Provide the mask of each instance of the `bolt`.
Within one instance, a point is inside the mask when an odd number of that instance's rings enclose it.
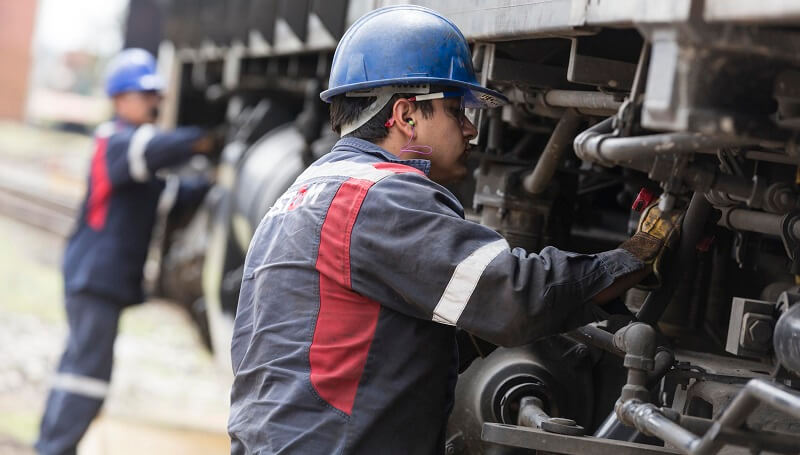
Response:
[[[751,339],[756,343],[763,345],[767,344],[771,339],[773,330],[771,324],[763,320],[755,319],[748,324],[748,333]]]

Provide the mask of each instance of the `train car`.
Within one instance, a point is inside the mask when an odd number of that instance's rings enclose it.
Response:
[[[595,323],[518,348],[500,348],[466,336],[465,361],[449,426],[447,454],[554,453],[633,454],[800,453],[800,187],[800,3],[786,0],[549,0],[425,0],[406,2],[383,0],[174,0],[164,3],[167,31],[158,59],[170,69],[171,93],[166,111],[172,124],[226,125],[229,140],[220,157],[216,185],[197,214],[183,229],[174,231],[162,266],[165,292],[191,303],[223,368],[229,368],[228,350],[244,259],[252,233],[267,210],[308,164],[328,151],[337,138],[327,123],[327,108],[317,96],[325,87],[336,43],[351,22],[372,9],[402,2],[433,8],[453,20],[471,43],[474,67],[482,83],[505,93],[512,102],[506,107],[469,115],[478,128],[468,181],[452,189],[468,210],[467,218],[499,231],[511,244],[535,252],[548,245],[579,252],[596,252],[615,247],[635,230],[638,208],[660,193],[663,207],[688,206],[680,240],[658,290],[631,289],[619,302],[598,310]]]

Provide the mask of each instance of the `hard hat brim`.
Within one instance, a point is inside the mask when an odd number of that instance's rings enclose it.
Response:
[[[429,84],[462,89],[464,93],[464,106],[468,108],[485,109],[499,107],[509,103],[508,99],[500,93],[477,84],[444,78],[416,77],[409,78],[377,80],[345,85],[326,90],[320,93],[320,97],[324,102],[329,103],[333,97],[353,91],[392,85],[408,85]]]
[[[156,91],[161,92],[164,88],[165,84],[163,79],[160,75],[156,74],[151,74],[149,75],[145,75],[139,78],[138,82],[138,86],[141,91]]]

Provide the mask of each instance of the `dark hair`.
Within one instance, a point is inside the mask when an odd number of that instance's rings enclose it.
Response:
[[[376,97],[347,97],[342,94],[331,99],[330,113],[331,127],[336,133],[341,133],[341,127],[355,120],[360,115],[362,111],[375,101]],[[367,122],[344,137],[352,137],[374,142],[380,141],[387,137],[388,129],[385,125],[386,121],[391,117],[394,104],[399,98],[411,98],[414,94],[395,94],[383,108]],[[420,109],[424,118],[428,118],[433,115],[434,107],[430,100],[414,102],[416,106]]]

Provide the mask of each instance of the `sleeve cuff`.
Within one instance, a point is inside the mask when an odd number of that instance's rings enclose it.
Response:
[[[645,266],[643,262],[624,249],[617,249],[596,254],[597,258],[601,260],[608,274],[615,280],[621,276],[641,269]]]

